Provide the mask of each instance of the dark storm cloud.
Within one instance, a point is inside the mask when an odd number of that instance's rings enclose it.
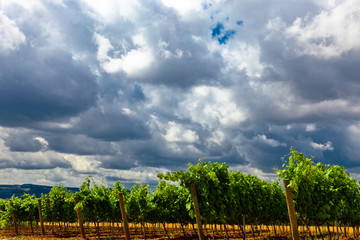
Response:
[[[70,168],[73,166],[68,161],[62,158],[55,156],[54,157],[50,156],[46,157],[46,159],[42,158],[38,156],[18,156],[17,155],[16,160],[8,159],[0,159],[0,169],[11,168],[23,169],[27,170],[46,169],[63,168],[68,169],[66,168]]]
[[[128,169],[132,167],[139,166],[166,167],[174,169],[186,166],[186,162],[191,160],[200,158],[200,156],[194,156],[194,155],[190,157],[190,153],[186,153],[178,154],[172,152],[167,149],[166,144],[162,139],[155,139],[148,141],[128,141],[123,142],[119,145],[122,155],[111,158],[104,159],[101,164],[101,167],[107,168],[124,169]]]
[[[262,43],[262,60],[269,63],[276,69],[282,69],[281,75],[275,73],[270,69],[266,71],[269,75],[265,75],[261,78],[265,81],[274,81],[285,82],[292,87],[293,94],[301,97],[310,102],[318,102],[322,100],[328,100],[342,98],[348,98],[352,96],[356,96],[359,91],[359,86],[356,82],[360,71],[357,67],[360,63],[359,55],[352,52],[336,59],[320,59],[309,56],[298,56],[293,52],[284,53],[284,47],[280,46],[290,46],[292,42],[286,43],[282,43],[277,40],[276,42],[266,41]]]
[[[117,153],[116,149],[112,145],[112,144],[107,142],[103,142],[87,137],[83,135],[67,134],[58,134],[54,135],[50,135],[47,139],[49,145],[49,149],[58,152],[73,154],[84,155],[114,155]]]
[[[31,50],[28,58],[19,53],[11,57],[1,58],[1,67],[0,83],[2,87],[0,89],[0,122],[6,126],[23,126],[35,121],[47,120],[70,116],[85,110],[91,106],[95,101],[96,87],[94,83],[95,79],[93,75],[89,73],[89,69],[81,64],[74,62],[69,54],[62,52],[54,52],[48,56],[39,56]]]
[[[126,154],[122,154],[115,156],[101,158],[98,160],[101,160],[101,164],[98,166],[105,169],[129,170],[135,167],[137,167],[137,164],[145,165],[143,164],[146,163],[146,159],[141,159],[141,161],[137,162],[132,153],[124,153]]]
[[[43,147],[43,146],[40,141],[35,138],[36,137],[32,135],[22,134],[17,134],[15,133],[6,138],[5,143],[6,146],[9,147],[10,151],[21,152],[36,152],[40,151]]]
[[[172,59],[164,61],[161,65],[161,67],[155,68],[148,76],[145,80],[154,83],[163,84],[171,86],[188,87],[198,84],[215,81],[220,68],[218,63],[209,61],[208,58],[211,58],[212,56],[207,57],[207,53],[199,51],[195,53],[193,51],[190,56],[183,57],[181,60],[176,59]]]
[[[46,13],[35,8],[33,16],[24,8],[16,4],[7,9],[7,14],[14,19],[26,19],[18,22],[18,26],[26,36],[26,43],[17,51],[10,54],[0,53],[0,123],[4,126],[25,126],[37,121],[49,120],[71,116],[87,109],[95,102],[96,92],[95,76],[91,73],[89,63],[85,63],[75,59],[73,54],[85,54],[81,51],[92,47],[89,30],[88,30],[83,16],[74,8],[65,8],[54,5],[44,6],[48,9]]]
[[[127,139],[141,139],[145,140],[150,138],[149,128],[146,124],[146,119],[141,119],[137,117],[126,115],[126,111],[125,114],[122,109],[117,109],[118,112],[102,112],[101,109],[93,109],[83,114],[80,122],[77,127],[79,131],[87,135],[87,136],[99,139],[106,141],[119,141]]]

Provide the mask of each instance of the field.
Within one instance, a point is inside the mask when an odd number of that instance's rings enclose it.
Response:
[[[45,235],[42,235],[41,229],[39,225],[31,227],[29,226],[19,226],[19,235],[15,236],[14,227],[5,227],[0,229],[0,239],[82,239],[79,228],[76,224],[60,223],[62,224],[45,224]],[[181,239],[183,240],[198,239],[198,236],[192,225],[185,226],[182,228],[180,224],[166,224],[166,233],[164,230],[163,225],[147,223],[145,236],[140,224],[130,224],[130,233],[131,239]],[[274,226],[254,226],[246,225],[246,239],[291,239],[290,226],[276,226],[274,232]],[[106,240],[115,239],[126,239],[121,224],[116,224],[100,223],[98,228],[92,224],[85,224],[86,239],[102,239]],[[244,235],[237,226],[226,225],[227,234],[223,226],[217,225],[206,225],[204,230],[206,239],[244,239]],[[315,226],[310,228],[314,239],[330,239],[326,227],[320,227],[323,236],[320,235],[319,231],[316,232]],[[353,239],[353,228],[346,228],[347,237],[344,236],[344,228],[339,228],[339,239]],[[299,226],[300,239],[311,239],[304,226]],[[336,239],[336,228],[331,227],[332,239]],[[255,230],[253,235],[252,228]]]

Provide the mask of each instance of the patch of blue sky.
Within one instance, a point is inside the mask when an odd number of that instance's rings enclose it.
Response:
[[[216,27],[212,29],[212,38],[214,38],[219,35],[220,35],[223,29],[224,29],[224,25],[221,23],[217,23]]]
[[[224,25],[220,22],[218,22],[214,28],[212,30],[212,38],[215,39],[215,38],[218,40],[219,44],[226,44],[230,37],[231,38],[234,34],[235,36],[236,31],[234,30],[226,30],[225,32],[225,28]]]
[[[236,22],[237,25],[242,26],[243,26],[243,22],[244,21],[240,20]]]
[[[205,3],[202,3],[202,8],[205,10],[209,9],[212,5],[212,3],[207,2],[203,2]]]
[[[146,99],[145,95],[144,94],[141,86],[137,84],[135,84],[132,94],[132,97],[136,100],[142,101]]]
[[[236,31],[234,30],[228,30],[228,32],[227,30],[223,36],[218,38],[219,45],[220,44],[226,44],[230,37],[233,37],[231,36],[235,35]]]

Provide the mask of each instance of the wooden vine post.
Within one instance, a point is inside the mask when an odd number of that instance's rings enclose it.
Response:
[[[245,218],[245,214],[243,214],[242,218],[243,216],[243,227],[244,231],[243,229],[244,233],[243,231],[244,235],[244,239],[246,239],[246,225]]]
[[[42,235],[45,235],[45,230],[43,221],[42,212],[41,199],[38,199],[38,204],[39,214],[39,218],[41,226]]]
[[[201,240],[205,240],[205,237],[203,232],[201,218],[199,206],[198,201],[195,184],[193,183],[191,183],[190,188],[191,188],[191,192],[194,204],[195,212],[196,216],[196,220],[198,229],[199,239]]]
[[[297,222],[295,214],[295,210],[294,208],[292,195],[291,188],[288,187],[289,183],[289,179],[285,179],[283,180],[286,197],[287,205],[290,221],[293,240],[299,240],[299,236]]]
[[[80,229],[82,237],[82,238],[86,238],[85,233],[84,227],[83,225],[83,221],[80,208],[77,208],[76,210],[78,218]],[[75,205],[79,204],[78,203],[78,197],[76,196],[74,197]]]
[[[125,208],[123,197],[123,193],[119,192],[119,203],[121,211],[121,212],[123,223],[125,235],[125,239],[128,240],[130,240],[130,235],[129,228],[128,224],[127,217],[126,213]]]
[[[12,217],[14,225],[14,227],[16,235],[19,235],[17,223],[16,216],[14,211],[12,211]],[[10,206],[13,206],[13,204],[14,203],[10,202]]]

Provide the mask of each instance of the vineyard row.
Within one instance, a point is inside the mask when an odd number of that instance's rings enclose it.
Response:
[[[285,193],[280,183],[280,179],[289,180],[287,186],[291,191],[295,209],[293,216],[295,223],[304,227],[310,237],[314,239],[314,227],[319,230],[321,226],[326,226],[330,239],[335,226],[340,226],[346,236],[346,226],[351,226],[354,237],[359,236],[360,214],[360,197],[359,182],[349,176],[343,166],[318,164],[292,148],[289,154],[284,157],[283,169],[277,170],[279,180],[270,182],[262,180],[255,176],[244,174],[238,171],[231,171],[225,163],[213,163],[201,160],[197,165],[189,165],[188,171],[182,171],[158,174],[159,183],[151,194],[147,185],[135,184],[129,192],[117,181],[111,189],[101,184],[96,184],[91,178],[87,178],[74,195],[61,185],[53,187],[48,194],[43,194],[39,200],[25,193],[21,198],[15,197],[8,199],[0,199],[0,222],[2,226],[8,226],[25,222],[29,223],[38,222],[63,222],[72,223],[80,221],[94,223],[99,231],[99,222],[116,223],[121,222],[125,225],[124,216],[132,223],[138,223],[144,230],[147,223],[177,223],[181,226],[187,226],[200,220],[197,225],[199,231],[204,224],[227,226],[237,226],[241,235],[246,237],[245,222],[251,227],[251,231],[254,235],[257,230],[255,226],[281,226],[290,225]],[[119,201],[119,194],[123,196],[123,210]],[[200,213],[196,213],[195,209],[199,209]],[[321,236],[324,232],[318,231]]]

